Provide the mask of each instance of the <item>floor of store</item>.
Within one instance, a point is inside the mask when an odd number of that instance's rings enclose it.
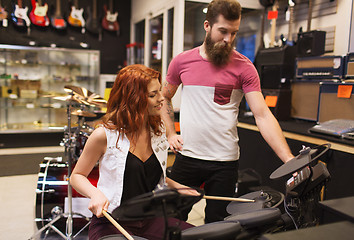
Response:
[[[28,174],[24,175],[5,176],[0,177],[0,210],[1,214],[0,225],[0,233],[1,239],[11,240],[28,239],[37,231],[37,228],[34,221],[35,217],[36,199],[36,191],[38,178],[37,174]],[[203,224],[204,218],[204,214],[205,200],[202,200],[195,204],[189,216],[188,222],[189,222],[197,226]],[[64,239],[60,235],[54,233],[49,235],[46,239]],[[87,235],[84,231],[74,239],[82,240],[87,239]],[[43,236],[38,235],[35,239],[43,239]]]

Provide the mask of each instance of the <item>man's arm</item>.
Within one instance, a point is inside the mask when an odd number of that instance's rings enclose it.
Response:
[[[258,128],[262,136],[268,144],[278,156],[284,163],[294,158],[286,141],[278,122],[274,116],[271,112],[266,104],[263,96],[261,92],[253,91],[255,92],[250,92],[245,94],[246,100],[250,108],[254,115],[256,122]]]
[[[177,135],[174,124],[174,111],[172,103],[172,98],[175,94],[177,90],[179,85],[174,85],[167,82],[166,81],[163,85],[162,94],[164,96],[165,100],[164,99],[161,115],[166,127],[166,134],[170,145],[170,149],[175,153],[182,150],[183,142],[181,136]]]

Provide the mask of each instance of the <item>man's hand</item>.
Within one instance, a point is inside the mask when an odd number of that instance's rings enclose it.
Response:
[[[170,148],[175,154],[179,151],[182,151],[183,149],[183,140],[181,136],[176,134],[175,135],[168,137],[168,140]]]

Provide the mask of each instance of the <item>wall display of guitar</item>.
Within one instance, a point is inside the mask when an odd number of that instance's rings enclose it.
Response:
[[[270,43],[270,47],[274,47],[275,45],[275,41],[276,25],[276,21],[277,17],[275,17],[271,19],[271,30]],[[278,6],[279,8],[278,1],[279,0],[276,0],[274,3],[273,7],[272,8],[272,12],[274,12],[274,13],[278,11]]]
[[[60,0],[56,0],[56,8],[55,13],[51,18],[51,26],[55,28],[56,29],[64,30],[67,26],[67,24],[62,14],[61,13],[61,5]]]
[[[99,36],[99,40],[101,40],[102,32],[102,31],[99,20],[97,16],[97,0],[93,0],[92,7],[93,7],[92,12],[90,7],[89,6],[87,10],[88,16],[86,22],[86,29],[91,33],[100,35]]]
[[[0,0],[0,21],[2,22],[2,26],[5,27],[9,26],[8,25],[8,19],[7,21],[8,14],[4,7],[3,8]]]
[[[294,17],[294,10],[295,2],[292,0],[288,0],[288,4],[289,18],[289,26],[288,35],[287,44],[292,46],[294,45],[293,38],[292,34],[293,34]]]
[[[35,1],[37,0],[31,0],[32,7],[32,11],[30,12],[29,17],[32,23],[35,25],[43,27],[49,26],[50,21],[47,15],[48,10],[48,6],[46,2],[44,5],[42,5],[41,0]]]
[[[117,20],[118,14],[118,12],[114,12],[113,14],[113,4],[112,0],[109,0],[109,11],[107,8],[106,3],[104,6],[105,15],[102,20],[102,26],[105,30],[117,32],[117,35],[121,34],[120,33],[120,26]]]
[[[74,2],[74,6],[72,6],[71,11],[71,12],[68,18],[68,22],[71,26],[76,27],[81,27],[82,29],[82,33],[85,33],[85,24],[86,24],[85,20],[83,16],[84,12],[83,8],[79,9],[78,6],[78,0],[75,0]]]
[[[11,13],[11,17],[13,22],[16,27],[27,27],[28,35],[30,32],[30,28],[31,22],[27,14],[28,10],[28,9],[27,5],[24,9],[22,6],[22,0],[18,0],[14,7],[14,11]]]

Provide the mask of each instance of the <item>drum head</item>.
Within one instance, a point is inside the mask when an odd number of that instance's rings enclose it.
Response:
[[[225,240],[232,239],[236,239],[236,237],[241,230],[241,226],[240,223],[236,222],[226,221],[218,221],[220,222],[215,222],[183,230],[182,233],[182,240],[197,240],[195,239],[211,240],[220,239]]]
[[[255,200],[256,201],[251,203],[237,202],[232,202],[228,205],[226,209],[229,214],[240,214],[248,212],[253,211],[259,210],[265,208],[274,208],[278,206],[282,203],[284,199],[284,195],[280,192],[272,190],[262,190],[260,191],[252,192],[244,195],[239,198],[243,198]]]
[[[108,235],[101,238],[98,240],[125,240],[127,239],[124,235],[120,234],[115,234],[111,235]],[[144,238],[136,236],[132,236],[134,240],[146,240],[148,239]]]
[[[226,217],[225,220],[230,221],[235,221],[239,222],[242,226],[242,227],[246,228],[261,227],[265,225],[273,223],[281,217],[281,211],[277,208],[264,208],[266,209],[261,209],[259,210],[241,214],[237,214]]]

